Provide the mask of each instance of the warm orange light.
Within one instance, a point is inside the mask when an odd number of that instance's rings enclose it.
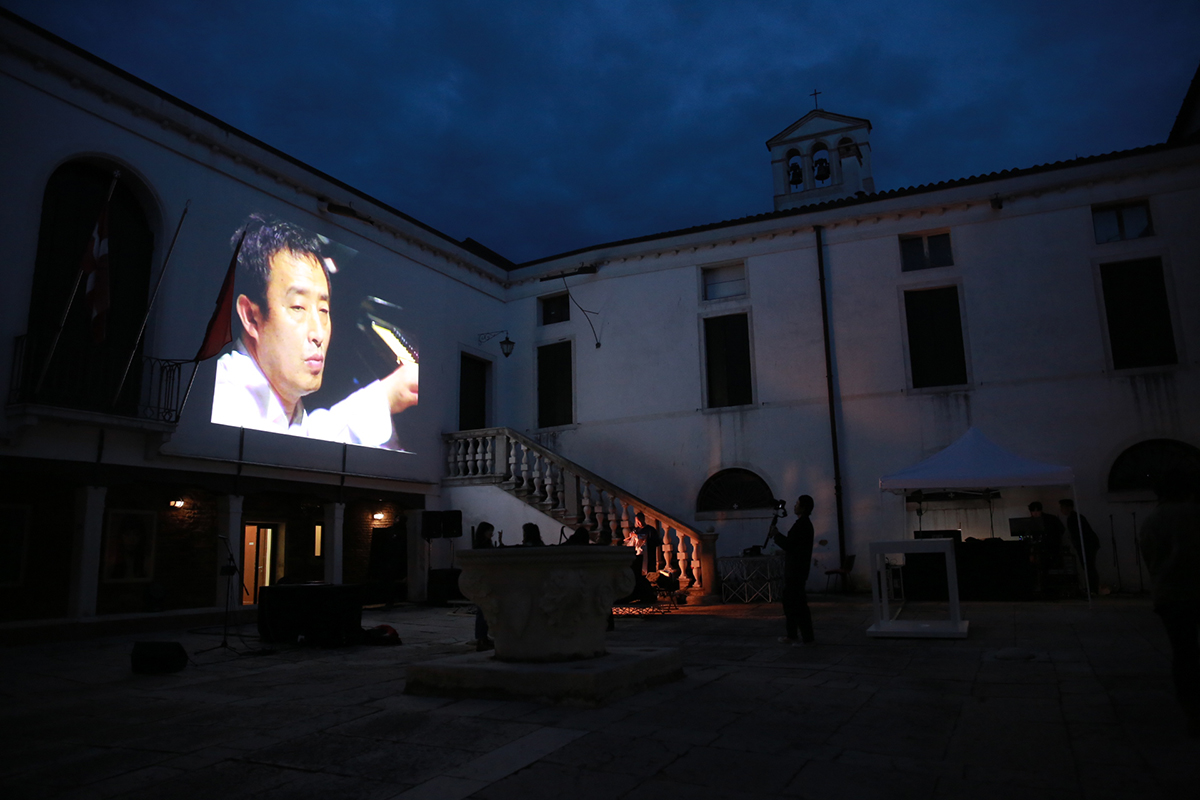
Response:
[[[169,506],[175,508],[183,508],[185,504],[185,500],[181,498],[169,501]]]
[[[381,520],[385,517],[383,512],[377,512],[373,515],[373,519],[377,520]]]

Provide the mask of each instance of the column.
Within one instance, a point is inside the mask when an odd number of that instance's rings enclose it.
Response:
[[[231,590],[230,607],[237,607],[242,604],[243,590],[242,586],[243,578],[238,575],[229,576],[222,574],[222,569],[228,565],[230,552],[240,573],[244,553],[242,516],[243,496],[237,495],[223,495],[218,497],[217,524],[217,533],[218,537],[216,550],[217,574],[215,591],[216,605],[223,608],[226,601],[226,593]]]
[[[721,595],[716,591],[717,583],[716,542],[719,534],[703,532],[699,534],[699,557],[701,573],[701,592],[697,602],[702,605],[721,602]]]
[[[325,505],[322,547],[324,562],[324,579],[326,583],[339,584],[343,583],[343,534],[345,503],[333,503]]]
[[[106,487],[87,486],[76,489],[74,501],[75,511],[71,566],[71,578],[67,616],[74,618],[95,616],[96,612],[101,556],[101,548],[106,492]]]

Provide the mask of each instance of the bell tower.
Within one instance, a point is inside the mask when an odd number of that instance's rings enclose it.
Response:
[[[782,210],[875,191],[871,168],[869,136],[872,126],[869,120],[842,115],[816,108],[765,143],[771,154],[774,190],[775,210]]]

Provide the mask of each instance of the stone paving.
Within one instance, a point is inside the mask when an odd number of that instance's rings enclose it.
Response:
[[[1151,798],[1195,796],[1200,769],[1200,742],[1184,737],[1184,722],[1171,693],[1165,637],[1145,598],[1108,597],[1087,603],[965,603],[972,630],[966,640],[879,640],[864,636],[871,614],[865,598],[813,602],[818,645],[800,648],[776,643],[783,626],[778,604],[685,608],[666,616],[619,618],[612,645],[678,645],[684,653],[686,679],[594,709],[527,703],[404,696],[405,664],[471,649],[472,615],[411,606],[364,612],[364,625],[386,622],[400,630],[404,646],[325,649],[292,646],[241,657],[220,649],[197,655],[183,672],[166,676],[133,675],[128,657],[135,639],[178,640],[192,653],[220,641],[219,627],[0,648],[0,793],[1,797],[270,798],[399,798],[421,800],[747,798]],[[247,625],[233,643],[240,651],[263,648]],[[906,609],[907,616],[941,612],[924,606]]]

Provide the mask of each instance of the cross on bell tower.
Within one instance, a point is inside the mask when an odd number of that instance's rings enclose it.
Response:
[[[822,92],[814,89],[814,92],[809,95],[814,98],[814,110],[819,110],[819,103],[817,98]]]

